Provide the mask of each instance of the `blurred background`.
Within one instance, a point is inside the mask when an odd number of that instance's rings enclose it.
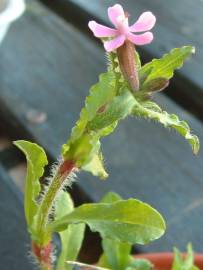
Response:
[[[6,269],[31,269],[26,256],[29,244],[23,214],[23,189],[26,170],[25,160],[12,144],[13,139],[26,139],[36,142],[45,148],[51,162],[58,158],[61,144],[66,141],[84,103],[84,99],[91,85],[96,82],[100,72],[105,71],[107,62],[101,42],[93,38],[87,26],[88,21],[93,19],[103,24],[110,25],[107,15],[107,8],[115,4],[115,1],[97,0],[34,0],[30,1],[16,0],[0,0],[0,197],[0,264]],[[75,200],[76,205],[85,201],[97,201],[109,190],[114,190],[125,198],[134,197],[149,203],[162,213],[168,224],[167,232],[161,239],[147,246],[135,246],[135,252],[169,251],[174,246],[184,250],[188,242],[192,242],[196,252],[203,252],[203,178],[203,155],[201,150],[198,156],[194,156],[186,141],[171,130],[165,129],[157,123],[130,118],[121,123],[116,132],[102,141],[106,167],[110,175],[108,180],[103,182],[88,174],[80,173],[78,179],[71,192]],[[135,22],[141,13],[150,10],[157,16],[157,23],[153,31],[155,37],[152,44],[137,49],[140,54],[143,63],[159,57],[173,48],[191,44],[196,47],[196,53],[175,76],[164,93],[157,94],[155,99],[161,107],[171,113],[175,113],[188,123],[203,142],[203,76],[202,72],[203,52],[203,37],[202,33],[203,17],[203,0],[166,1],[162,0],[122,0],[118,1],[130,15],[130,23]],[[81,255],[84,261],[95,261],[100,251],[98,235],[91,234],[87,238],[86,254]]]

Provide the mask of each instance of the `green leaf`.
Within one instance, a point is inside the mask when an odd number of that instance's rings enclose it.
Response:
[[[87,128],[91,130],[100,130],[104,128],[113,124],[113,123],[118,121],[124,118],[131,113],[132,110],[136,102],[132,94],[128,91],[127,91],[122,95],[118,96],[114,98],[112,102],[106,107],[104,112],[100,113],[98,113],[96,117],[88,124]]]
[[[101,136],[105,136],[112,132],[116,126],[117,123],[114,122],[96,131],[91,129],[89,123],[100,114],[103,109],[111,103],[116,94],[115,81],[114,71],[109,71],[101,75],[100,75],[98,83],[91,87],[90,91],[90,95],[86,99],[85,106],[81,112],[80,117],[72,131],[71,136],[68,142],[62,146],[62,154],[65,159],[69,159],[74,160],[78,167],[90,172],[94,175],[99,176],[106,179],[107,175],[104,168],[102,155],[100,152],[100,144],[99,140]]]
[[[140,270],[150,270],[154,268],[152,263],[149,261],[145,259],[135,259],[132,257],[131,261],[130,266],[125,269],[128,270],[135,270],[133,269]]]
[[[145,102],[137,103],[137,104],[134,108],[133,114],[134,116],[143,117],[147,119],[151,119],[156,121],[164,125],[164,127],[168,128],[172,128],[174,129],[182,136],[188,141],[192,148],[194,154],[197,154],[199,150],[200,146],[199,140],[197,136],[192,134],[190,128],[186,122],[185,121],[181,121],[175,114],[169,114],[165,111],[162,111],[160,107],[155,103],[151,101],[147,101]]]
[[[189,244],[187,248],[188,253],[186,257],[187,258],[183,258],[181,254],[177,248],[174,248],[174,259],[172,267],[172,270],[198,270],[198,266],[197,268],[194,264],[194,256],[191,243]]]
[[[113,203],[85,204],[77,208],[71,213],[61,218],[61,219],[50,224],[50,230],[55,231],[59,231],[64,229],[70,224],[80,223],[84,223],[88,224],[92,231],[96,231],[100,233],[103,238],[107,237],[108,238],[130,243],[145,244],[158,238],[162,236],[165,230],[165,223],[161,215],[157,211],[147,204],[134,199],[130,199],[125,201],[120,201]]]
[[[151,80],[147,82],[142,86],[141,87],[140,91],[137,93],[144,94],[142,93],[147,93],[152,94],[150,93],[161,91],[167,87],[169,83],[169,80],[164,78],[158,77],[160,78],[156,78]]]
[[[20,141],[15,141],[14,144],[25,154],[27,161],[27,173],[25,185],[25,189],[24,204],[26,220],[29,227],[31,227],[33,219],[37,210],[37,205],[36,200],[39,195],[40,191],[40,184],[39,179],[43,176],[44,172],[44,168],[48,163],[47,159],[46,154],[42,148],[36,144],[27,141],[19,140]]]
[[[110,192],[106,193],[102,199],[101,198],[100,203],[111,203],[116,202],[123,199],[122,198],[119,194],[118,194],[114,192]]]
[[[120,241],[107,238],[103,238],[102,241],[102,245],[104,252],[99,261],[99,265],[105,267],[113,269],[121,270],[125,269],[128,265],[130,260],[131,244],[127,243],[121,242]],[[108,192],[102,199],[100,202],[103,203],[111,203],[116,202],[122,200],[122,198],[117,193],[113,192]]]
[[[67,229],[59,233],[61,241],[61,252],[59,257],[57,261],[57,270],[71,270],[72,266],[66,264],[67,259],[68,260],[73,261],[77,259],[78,254],[81,248],[82,243],[84,236],[85,224],[80,223],[82,224],[70,224],[67,228]],[[73,211],[74,207],[73,202],[70,196],[67,192],[62,191],[59,195],[55,206],[55,216],[56,214],[55,220],[59,219],[63,216]]]
[[[67,144],[67,145],[81,137],[83,133],[84,133],[88,122],[92,121],[99,111],[110,102],[116,94],[115,87],[115,82],[114,75],[113,71],[109,71],[106,73],[104,73],[99,76],[99,82],[91,87],[89,96],[86,98],[85,105],[80,114],[80,118],[77,122],[75,127],[72,130],[71,137]],[[67,150],[70,148],[65,145],[62,150],[62,153],[65,158],[66,155]]]
[[[103,158],[101,153],[99,154],[95,154],[90,162],[82,166],[82,169],[86,171],[90,172],[95,176],[97,176],[101,178],[101,179],[105,179],[109,176],[108,175],[104,168],[103,162]]]
[[[127,266],[129,265],[130,259],[131,244],[124,242],[120,242],[120,241],[107,238],[103,238],[105,239],[102,239],[102,245],[104,252],[104,256],[105,256],[107,261],[107,265],[101,265],[99,266],[108,267],[110,266],[111,269],[121,270],[126,269]]]
[[[174,70],[177,69],[181,68],[185,60],[189,57],[195,52],[195,48],[191,46],[182,46],[184,47],[174,49],[167,54],[166,54],[160,59],[155,59],[143,66],[140,70],[140,78],[146,77],[145,78],[144,83],[146,83],[154,79],[159,78],[164,78],[168,80],[173,77]],[[146,74],[147,76],[144,75]]]

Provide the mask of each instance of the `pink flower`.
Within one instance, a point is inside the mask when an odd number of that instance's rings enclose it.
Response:
[[[108,7],[108,15],[110,20],[115,27],[115,29],[107,27],[98,23],[94,21],[90,21],[88,25],[92,31],[95,37],[103,38],[107,37],[111,37],[112,39],[108,41],[104,42],[104,46],[107,52],[110,52],[114,50],[123,45],[126,40],[128,40],[136,45],[143,45],[151,43],[153,39],[153,34],[150,32],[146,32],[152,29],[156,21],[156,17],[150,12],[146,12],[142,13],[138,20],[131,26],[129,26],[128,17],[125,13],[122,6],[117,4],[112,7]],[[134,33],[145,32],[141,34],[137,35]]]

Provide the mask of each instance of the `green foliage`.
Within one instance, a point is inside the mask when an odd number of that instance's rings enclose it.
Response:
[[[37,205],[36,200],[39,195],[40,191],[40,184],[39,179],[43,176],[44,172],[44,168],[48,163],[46,155],[43,149],[39,146],[37,144],[21,140],[17,141],[13,143],[25,154],[27,161],[27,173],[25,185],[25,189],[24,204],[26,220],[30,231],[32,226],[33,218],[35,216],[37,209]]]
[[[174,248],[174,259],[172,267],[172,270],[198,270],[198,266],[197,268],[194,264],[194,256],[191,243],[189,244],[187,248],[188,255],[187,253],[187,255],[184,259],[180,252],[177,248]]]
[[[102,238],[102,245],[104,253],[101,257],[98,264],[100,266],[118,270],[124,270],[129,264],[130,260],[131,244],[113,239],[106,238]],[[113,192],[109,192],[102,198],[101,203],[113,203],[122,200],[122,198],[117,194]]]
[[[121,200],[113,203],[85,204],[81,206],[76,208],[73,212],[63,217],[59,220],[54,222],[50,225],[50,230],[55,231],[61,231],[67,228],[68,224],[85,223],[90,227],[92,231],[96,231],[100,233],[103,238],[108,238],[130,243],[145,244],[158,238],[162,236],[165,230],[165,223],[163,219],[159,213],[149,205],[137,200],[133,199],[127,200]]]
[[[153,266],[151,262],[145,259],[136,259],[132,257],[130,264],[131,265],[124,270],[149,270],[153,269]]]
[[[155,59],[143,66],[140,70],[140,77],[142,81],[142,85],[152,80],[159,78],[164,78],[168,80],[173,77],[174,71],[176,69],[177,69],[181,68],[185,60],[189,57],[195,52],[195,48],[191,46],[184,46],[180,48],[176,48],[170,51],[169,53],[164,55],[161,59]],[[143,78],[145,78],[144,80],[143,82]]]
[[[71,270],[72,266],[66,264],[67,259],[68,260],[72,261],[76,260],[81,247],[84,236],[85,224],[81,223],[82,224],[72,224],[68,225],[67,229],[59,233],[61,241],[61,252],[59,257],[57,261],[57,270]],[[74,210],[74,207],[73,202],[70,196],[67,192],[61,191],[57,199],[55,207],[55,220],[59,219],[63,216],[67,214],[68,214]]]
[[[105,179],[108,175],[105,170],[103,164],[103,158],[100,149],[100,138],[108,135],[114,130],[117,125],[118,121],[130,114],[133,108],[135,101],[131,93],[126,89],[122,90],[122,95],[118,95],[116,84],[116,77],[113,71],[111,70],[99,76],[99,82],[90,89],[90,95],[86,98],[85,107],[81,110],[80,118],[73,129],[69,141],[63,145],[62,152],[64,158],[74,160],[77,166],[92,173],[94,175]]]
[[[162,111],[160,107],[155,103],[151,101],[142,101],[144,102],[136,103],[138,104],[134,107],[133,114],[134,116],[143,117],[147,119],[151,119],[156,121],[160,123],[165,127],[168,128],[172,128],[174,129],[182,136],[188,141],[192,148],[194,154],[197,154],[199,150],[200,146],[198,137],[195,135],[191,134],[191,132],[190,128],[186,122],[184,121],[179,120],[178,116],[174,114],[169,114],[165,111]]]

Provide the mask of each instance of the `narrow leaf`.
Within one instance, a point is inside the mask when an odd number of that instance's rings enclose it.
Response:
[[[144,82],[145,83],[157,78],[162,78],[169,79],[173,77],[174,70],[177,69],[181,68],[185,60],[189,57],[195,52],[195,48],[191,46],[182,46],[184,47],[174,49],[167,54],[166,54],[160,59],[155,59],[143,66],[140,70],[140,76],[141,78],[145,77],[145,73],[147,76]]]
[[[28,225],[29,226],[31,226],[33,218],[35,214],[37,209],[37,205],[36,200],[39,195],[40,189],[40,184],[39,179],[43,176],[44,172],[44,168],[48,163],[47,159],[46,154],[42,148],[36,144],[27,141],[19,140],[20,141],[15,141],[14,144],[25,154],[27,161],[27,173],[25,185],[25,191],[24,202],[25,214]]]
[[[146,101],[148,102],[144,102],[137,104],[134,108],[133,115],[136,116],[143,117],[147,119],[151,119],[156,121],[164,125],[164,127],[176,129],[175,130],[188,141],[192,148],[193,153],[196,154],[198,153],[200,146],[199,140],[197,136],[192,134],[190,128],[186,122],[185,121],[181,121],[175,114],[169,114],[165,111],[162,111],[160,107],[155,103],[150,101]]]
[[[71,213],[63,217],[59,220],[54,222],[49,226],[52,231],[59,231],[64,229],[70,224],[80,223],[84,223],[88,224],[92,231],[96,231],[100,233],[103,238],[107,237],[108,238],[119,240],[124,242],[141,244],[145,244],[158,238],[162,236],[165,230],[165,223],[163,219],[159,213],[149,205],[134,199],[130,199],[125,201],[124,200],[113,203],[85,204],[77,208]]]

